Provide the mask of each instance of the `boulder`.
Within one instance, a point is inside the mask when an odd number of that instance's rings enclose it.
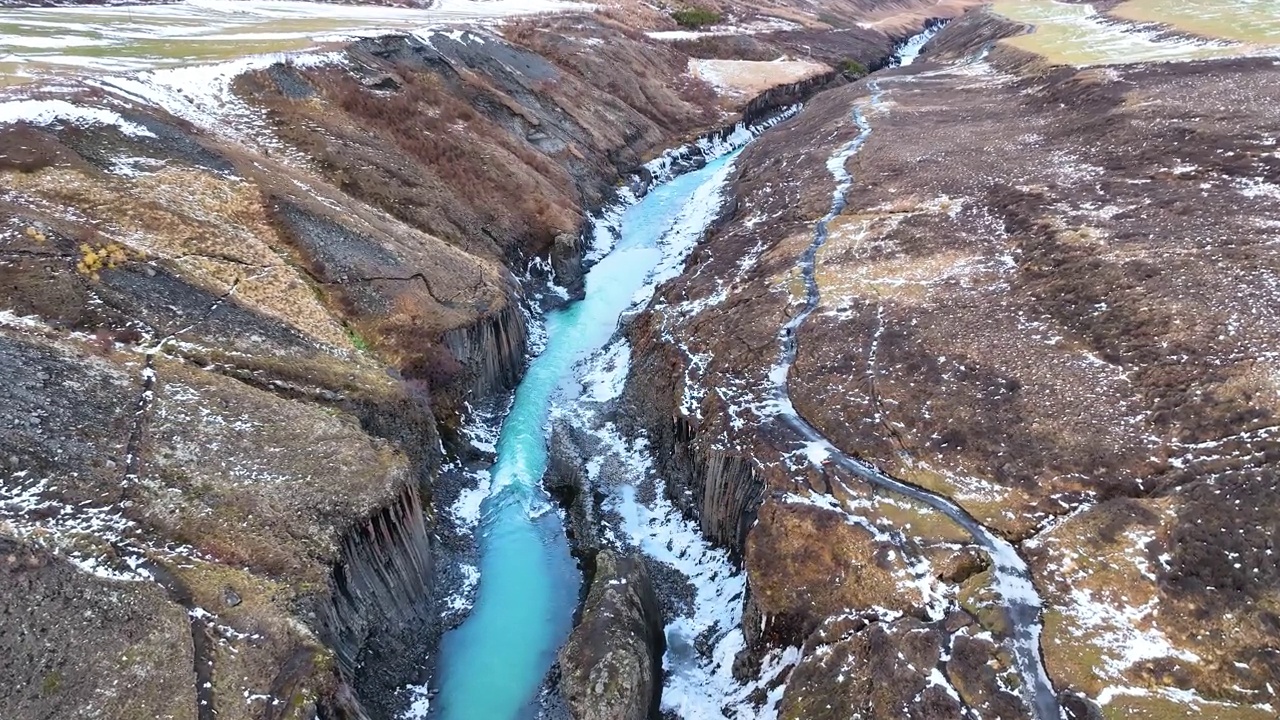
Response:
[[[661,659],[666,647],[661,612],[644,560],[636,555],[620,555],[610,550],[603,550],[596,555],[596,572],[578,624],[559,654],[561,692],[573,720],[644,720],[657,714],[661,691]]]

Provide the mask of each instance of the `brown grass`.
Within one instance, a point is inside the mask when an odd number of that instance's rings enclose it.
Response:
[[[296,327],[323,342],[339,347],[349,346],[338,325],[317,300],[298,272],[286,265],[271,246],[281,243],[267,220],[258,188],[250,183],[236,182],[197,169],[171,168],[133,178],[107,176],[66,168],[46,168],[32,173],[0,173],[0,186],[18,190],[65,208],[66,218],[85,217],[88,224],[69,224],[62,230],[77,243],[80,262],[77,269],[90,278],[117,266],[150,258],[169,261],[187,280],[219,296],[234,288],[238,301]]]
[[[479,229],[449,219],[447,207],[466,208],[488,224],[503,225],[519,244],[534,251],[547,247],[557,234],[576,229],[578,209],[566,191],[574,185],[563,166],[478,112],[473,106],[483,95],[510,108],[516,102],[475,78],[468,88],[448,89],[437,75],[395,68],[402,87],[392,92],[367,89],[344,72],[327,72],[321,80],[326,97],[350,119],[346,121],[317,114],[312,117],[330,127],[337,141],[297,128],[288,131],[289,138],[332,170],[334,180],[345,190],[433,234],[457,242]],[[413,169],[369,167],[367,159],[357,160],[359,145],[387,142],[417,166]],[[405,173],[422,173],[437,195],[425,198]]]

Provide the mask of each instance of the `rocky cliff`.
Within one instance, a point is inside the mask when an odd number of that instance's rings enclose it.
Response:
[[[418,489],[406,486],[398,500],[379,511],[344,537],[339,561],[333,565],[330,589],[316,613],[320,639],[333,651],[342,675],[356,680],[358,697],[385,712],[395,705],[378,698],[390,698],[419,665],[413,658],[422,657],[431,646],[439,629],[433,622],[433,607],[423,600],[434,595],[434,551],[427,532]],[[373,668],[377,672],[360,672],[362,666]],[[401,657],[399,667],[388,660]]]
[[[665,649],[662,613],[643,559],[637,556],[619,556],[609,549],[595,555],[590,591],[582,607],[581,620],[559,653],[560,689],[573,720],[646,720],[657,715],[661,690],[662,656]]]

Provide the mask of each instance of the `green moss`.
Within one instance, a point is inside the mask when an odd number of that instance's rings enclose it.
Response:
[[[842,61],[839,67],[844,74],[854,77],[861,77],[867,75],[868,71],[865,65],[858,61],[850,58]]]
[[[999,594],[994,590],[992,570],[986,570],[971,577],[961,585],[957,599],[961,607],[975,617],[983,628],[999,636],[1007,636],[1010,631],[1009,619],[1000,603]]]
[[[1101,649],[1092,635],[1086,633],[1082,634],[1068,622],[1067,618],[1060,610],[1049,608],[1044,612],[1042,644],[1046,664],[1055,677],[1089,694],[1096,694],[1102,690],[1097,673],[1098,669],[1104,667],[1104,657]]]
[[[1275,5],[1264,2],[1247,3],[1243,2],[1224,3],[1219,0],[1182,0],[1174,4],[1163,0],[1128,0],[1110,12],[1115,15],[1141,22],[1165,23],[1189,32],[1239,42],[1275,45],[1280,41],[1280,16]]]
[[[313,675],[320,675],[337,672],[337,664],[336,657],[332,650],[324,647],[317,647],[313,657],[314,667]]]
[[[703,8],[692,7],[672,11],[670,15],[680,26],[687,28],[697,28],[718,23],[721,19],[721,15],[717,12]]]
[[[1051,0],[995,0],[991,7],[994,11],[1014,21],[1034,26],[1034,32],[1006,39],[1004,43],[1039,55],[1056,64],[1089,65],[1180,59],[1186,60],[1228,56],[1240,54],[1240,46],[1199,46],[1192,44],[1172,45],[1168,43],[1150,42],[1136,35],[1127,34],[1123,25],[1114,23],[1088,22],[1094,12],[1088,5],[1058,3]],[[1173,15],[1162,12],[1151,17],[1177,24],[1178,20]],[[1183,3],[1164,3],[1159,4],[1161,10],[1171,5],[1182,7]],[[1170,55],[1171,49],[1177,49],[1177,55]],[[1193,21],[1197,26],[1204,27],[1199,21]],[[1237,22],[1233,17],[1227,23]]]
[[[56,671],[52,671],[44,676],[41,686],[41,695],[45,697],[51,696],[57,692],[62,684],[62,677],[60,673]]]
[[[348,339],[355,348],[360,351],[365,352],[369,351],[371,347],[370,343],[357,332],[349,326],[344,326],[344,330]]]

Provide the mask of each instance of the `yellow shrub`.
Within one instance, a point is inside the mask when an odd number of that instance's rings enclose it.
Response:
[[[81,259],[76,268],[79,273],[92,277],[95,281],[99,279],[99,271],[104,268],[112,269],[128,261],[128,252],[121,244],[114,242],[109,242],[96,248],[88,243],[80,244]]]

